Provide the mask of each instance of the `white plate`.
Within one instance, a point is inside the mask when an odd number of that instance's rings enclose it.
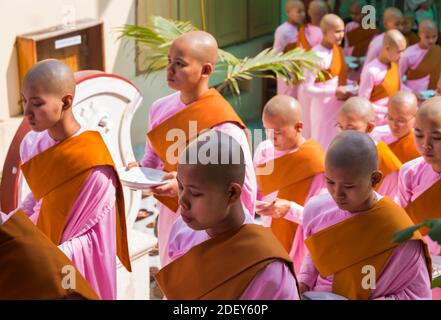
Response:
[[[303,294],[303,298],[306,300],[348,300],[348,299],[342,296],[335,294],[331,292],[322,292],[312,291],[308,291]]]
[[[354,94],[358,94],[359,89],[358,85],[351,84],[353,85],[347,85],[346,84],[345,89],[348,91]]]
[[[256,200],[256,204],[257,206],[268,205],[272,203],[267,201],[266,201]]]
[[[164,175],[167,174],[166,172],[149,168],[139,167],[134,167],[127,171],[125,167],[118,170],[119,177],[123,185],[128,187],[132,189],[137,189],[141,190],[165,184],[169,182],[169,180],[163,180]]]

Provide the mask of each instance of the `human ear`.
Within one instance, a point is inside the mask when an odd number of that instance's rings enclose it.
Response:
[[[63,104],[62,109],[64,111],[65,111],[71,108],[73,103],[73,96],[69,94],[67,95],[65,95],[62,99]]]
[[[295,130],[300,133],[300,131],[301,133],[304,127],[304,123],[302,121],[298,121],[295,125]]]
[[[202,70],[202,76],[208,77],[209,76],[213,73],[214,69],[214,67],[211,63],[207,63],[203,65]]]
[[[371,178],[372,186],[375,187],[380,183],[383,177],[383,173],[380,171],[376,171],[372,173]]]
[[[242,186],[237,183],[233,183],[230,185],[229,192],[229,199],[228,204],[231,205],[235,204],[238,201],[240,201],[240,197],[242,192]]]
[[[370,134],[374,129],[375,127],[375,123],[373,122],[369,122],[367,126],[366,133]]]

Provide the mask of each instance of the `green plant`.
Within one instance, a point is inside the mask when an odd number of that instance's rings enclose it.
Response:
[[[273,50],[269,49],[265,49],[254,57],[247,57],[240,59],[225,51],[220,49],[218,55],[219,60],[216,70],[225,70],[226,75],[222,84],[217,88],[219,91],[227,87],[236,95],[240,95],[238,81],[250,80],[255,77],[275,78],[280,77],[287,83],[303,81],[305,70],[315,73],[322,79],[324,75],[317,65],[319,59],[313,51],[306,52],[302,49],[297,49],[284,53],[277,53]],[[147,57],[145,75],[148,76],[155,72],[166,68],[168,61],[168,50],[175,39],[185,33],[198,30],[190,22],[177,21],[157,16],[150,17],[146,26],[126,25],[120,29],[121,34],[119,38],[124,38],[136,41],[139,43],[141,49],[147,52]]]

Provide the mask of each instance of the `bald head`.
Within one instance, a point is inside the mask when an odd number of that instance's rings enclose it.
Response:
[[[327,4],[322,0],[314,0],[310,2],[308,9],[308,14],[310,18],[313,25],[319,26],[322,19],[325,15],[329,13],[329,8]]]
[[[385,28],[385,30],[389,30],[396,29],[401,31],[403,27],[403,15],[401,11],[397,8],[393,7],[389,7],[391,8],[387,8],[384,12],[383,19],[383,24]]]
[[[406,40],[404,36],[400,31],[393,29],[392,30],[388,30],[385,34],[383,42],[384,47],[385,46],[393,46],[397,47],[401,45],[402,44],[406,45]]]
[[[298,101],[294,98],[290,96],[284,95],[277,95],[270,100],[265,106],[263,112],[264,115],[274,118],[277,118],[281,120],[283,124],[288,125],[295,125],[297,122],[302,120],[301,106]]]
[[[195,170],[201,172],[206,182],[221,183],[225,186],[229,186],[232,183],[237,183],[243,185],[245,177],[245,161],[244,154],[239,143],[229,135],[218,131],[208,130],[189,143],[189,144],[182,153],[179,158],[178,171],[181,166],[193,166]]]
[[[340,29],[344,28],[344,23],[342,19],[338,16],[334,14],[326,14],[322,19],[320,23],[320,27],[323,33],[324,33],[329,30],[333,30]]]
[[[367,134],[349,130],[341,133],[336,136],[330,145],[327,152],[325,163],[327,168],[331,167],[334,168],[346,168],[352,172],[367,176],[370,175],[378,169],[378,157],[377,148],[372,138]]]
[[[304,5],[303,1],[299,0],[287,0],[285,6],[285,8],[286,12],[290,12],[292,9],[296,8],[300,8],[304,9]]]
[[[399,91],[389,99],[389,103],[388,108],[398,112],[398,111],[411,115],[415,115],[418,107],[418,101],[416,95],[411,92],[403,91]]]
[[[418,27],[419,32],[438,32],[437,27],[433,21],[429,19],[424,19],[419,25],[419,29]]]
[[[375,121],[375,112],[373,107],[370,101],[362,97],[356,96],[348,99],[344,102],[341,108],[340,113],[341,114],[347,115],[351,114],[356,116],[360,120],[367,123]]]
[[[172,47],[181,49],[182,50],[188,50],[192,57],[196,59],[202,63],[207,63],[216,64],[218,55],[218,45],[216,39],[210,34],[206,32],[202,31],[193,31],[184,34],[178,38],[173,42]]]
[[[24,81],[24,85],[33,86],[37,86],[47,93],[56,95],[61,98],[66,95],[70,95],[74,96],[75,92],[76,84],[73,72],[71,70],[67,65],[55,59],[47,59],[49,60],[44,60],[34,65],[25,76]]]
[[[418,119],[425,118],[432,119],[441,120],[441,96],[437,96],[429,99],[424,102],[419,109],[416,116]]]

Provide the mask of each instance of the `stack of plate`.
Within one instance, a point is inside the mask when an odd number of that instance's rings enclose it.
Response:
[[[309,291],[304,293],[303,294],[303,299],[306,300],[348,300],[348,299],[342,296],[335,294],[331,292],[323,292],[313,291]]]
[[[356,57],[350,56],[345,56],[345,61],[349,68],[352,69],[357,69],[359,66],[358,59]]]
[[[149,168],[139,167],[134,167],[129,170],[122,168],[118,170],[119,177],[123,185],[131,189],[138,190],[146,190],[152,187],[154,187],[168,183],[171,180],[163,180],[163,178],[167,173],[162,171]]]
[[[423,90],[419,92],[420,95],[423,100],[426,100],[434,96],[435,96],[435,90]]]

